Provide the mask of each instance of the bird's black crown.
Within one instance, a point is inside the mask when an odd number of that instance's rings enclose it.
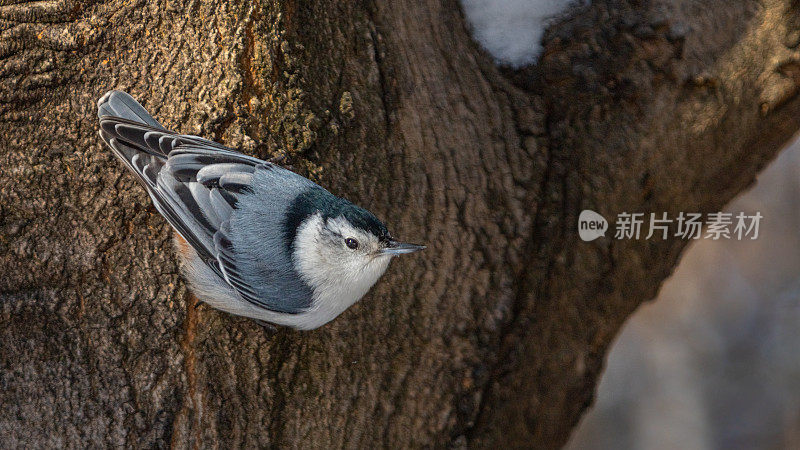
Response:
[[[385,225],[370,212],[345,199],[336,196],[321,188],[312,188],[297,196],[288,209],[286,222],[284,228],[286,242],[291,251],[294,238],[301,223],[308,217],[319,212],[325,220],[342,216],[355,226],[378,237],[382,241],[387,241],[391,238]]]

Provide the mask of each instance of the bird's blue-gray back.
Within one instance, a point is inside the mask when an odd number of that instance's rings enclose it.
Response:
[[[231,221],[231,240],[240,267],[239,274],[245,282],[254,287],[259,298],[272,310],[289,313],[294,313],[311,306],[313,291],[300,277],[293,265],[291,252],[287,251],[285,235],[286,224],[285,219],[287,211],[299,196],[310,190],[323,190],[328,196],[334,197],[314,183],[292,172],[274,165],[266,165],[258,168],[253,175],[249,193],[242,194],[248,196],[247,201],[241,202]],[[247,234],[241,230],[250,230]]]

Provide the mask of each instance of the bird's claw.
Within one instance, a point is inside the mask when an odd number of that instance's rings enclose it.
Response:
[[[267,322],[261,320],[255,319],[253,319],[254,321],[263,327],[265,331],[266,331],[271,335],[275,334],[278,330],[276,326]]]

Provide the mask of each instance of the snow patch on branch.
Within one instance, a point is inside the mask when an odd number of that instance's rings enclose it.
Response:
[[[498,64],[516,68],[535,63],[542,50],[541,40],[545,29],[551,19],[557,16],[572,4],[586,3],[582,0],[460,0],[467,19],[471,26],[474,38],[495,58]]]

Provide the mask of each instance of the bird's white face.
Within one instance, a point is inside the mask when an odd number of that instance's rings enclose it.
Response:
[[[393,254],[384,252],[384,247],[377,236],[353,226],[343,217],[325,220],[318,214],[305,220],[298,228],[293,256],[294,264],[303,279],[315,290],[315,303],[312,307],[339,313],[363,297],[386,270]]]

